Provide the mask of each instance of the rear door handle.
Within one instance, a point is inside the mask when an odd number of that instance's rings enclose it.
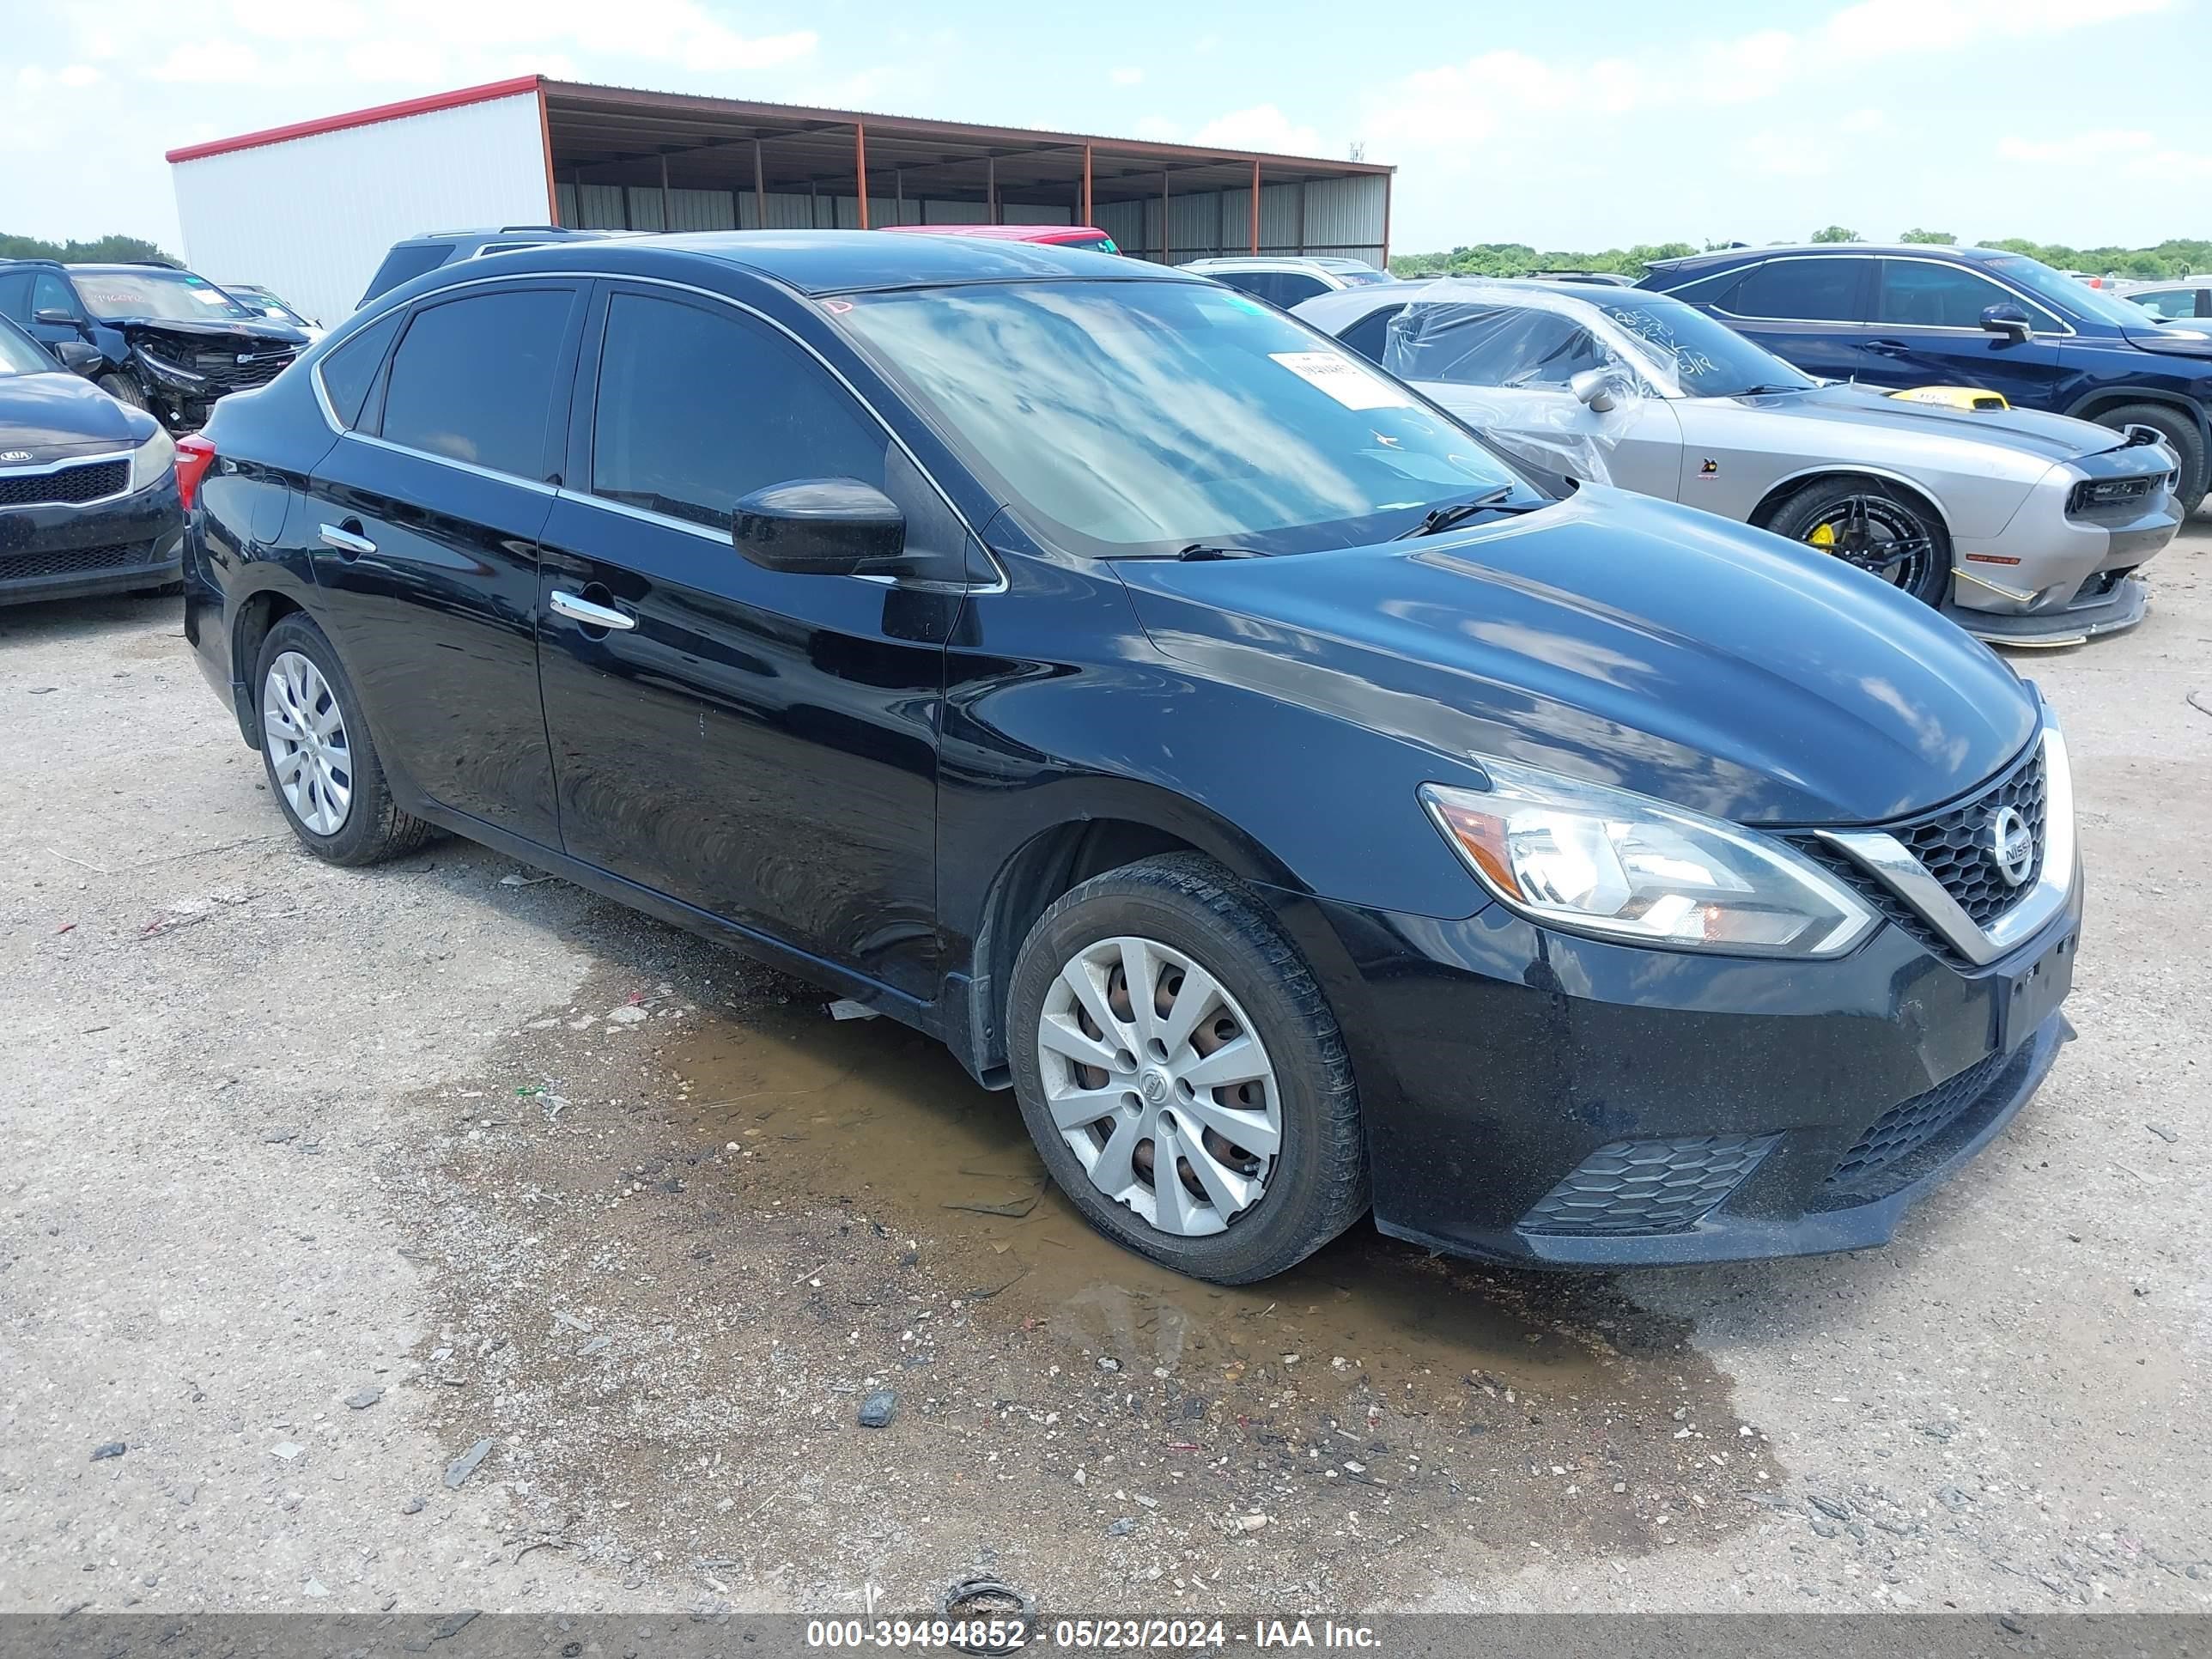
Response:
[[[1872,353],[1887,356],[1902,356],[1907,355],[1911,349],[1906,343],[1899,341],[1886,339],[1878,339],[1867,343],[1866,349]]]
[[[350,558],[373,554],[377,550],[374,542],[351,530],[325,523],[319,526],[319,538],[324,544]]]
[[[636,624],[635,618],[617,610],[594,603],[564,591],[554,590],[550,596],[550,607],[555,613],[590,627],[623,631],[633,629]]]

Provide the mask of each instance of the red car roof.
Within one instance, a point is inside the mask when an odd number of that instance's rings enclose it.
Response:
[[[902,224],[877,227],[886,231],[939,234],[974,236],[1039,243],[1054,243],[1103,239],[1107,234],[1093,227],[1048,224],[1016,225],[1011,224]]]

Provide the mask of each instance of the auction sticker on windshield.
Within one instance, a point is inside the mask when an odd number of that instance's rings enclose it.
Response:
[[[1414,400],[1401,389],[1337,353],[1317,350],[1269,354],[1272,360],[1320,389],[1346,408],[1353,410],[1412,406]]]

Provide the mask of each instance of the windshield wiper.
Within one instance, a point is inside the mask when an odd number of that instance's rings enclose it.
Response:
[[[1741,397],[1784,393],[1814,389],[1809,386],[1802,386],[1760,384],[1741,388],[1728,395]]]
[[[1192,544],[1181,549],[1174,556],[1178,562],[1203,562],[1269,556],[1260,550],[1239,546]]]
[[[1512,495],[1516,486],[1509,483],[1470,499],[1431,509],[1419,523],[1392,538],[1395,540],[1409,539],[1433,534],[1449,528],[1481,512],[1502,507]]]

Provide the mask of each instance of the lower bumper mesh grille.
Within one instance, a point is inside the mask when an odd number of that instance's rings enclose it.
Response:
[[[2009,1056],[1994,1054],[1931,1090],[1891,1108],[1870,1126],[1831,1172],[1826,1185],[1835,1192],[1856,1195],[1873,1195],[1899,1184],[1900,1167],[1982,1099]]]
[[[1589,1235],[1650,1234],[1685,1231],[1731,1193],[1779,1140],[1779,1135],[1717,1135],[1608,1143],[1591,1154],[1522,1218],[1518,1230],[1532,1233]]]

